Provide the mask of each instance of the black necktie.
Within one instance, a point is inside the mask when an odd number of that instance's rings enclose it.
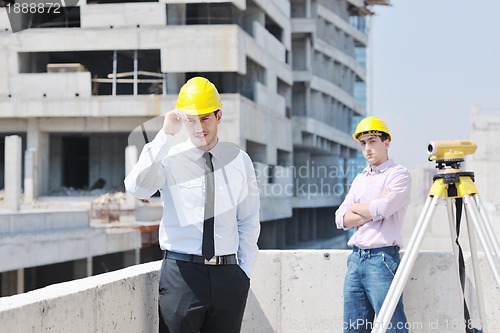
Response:
[[[213,257],[215,253],[214,242],[214,198],[215,194],[214,191],[215,187],[214,182],[214,178],[213,165],[211,160],[213,156],[208,152],[203,155],[206,161],[204,169],[206,189],[205,203],[204,214],[203,237],[202,246],[202,254],[205,259],[209,260]]]

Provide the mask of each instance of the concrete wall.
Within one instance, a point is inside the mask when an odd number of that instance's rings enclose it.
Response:
[[[18,74],[11,77],[11,94],[17,98],[28,100],[35,98],[52,98],[89,97],[91,96],[91,81],[90,72],[77,72],[73,73],[38,73]]]
[[[208,3],[231,3],[238,8],[242,10],[246,9],[246,5],[245,0],[206,0],[203,2]],[[159,0],[159,3],[171,4],[186,3],[196,3],[200,1],[190,0],[185,0],[181,1],[177,0]]]
[[[245,58],[243,54],[244,50],[241,46],[242,40],[241,32],[237,26],[231,25],[203,25],[199,26],[193,25],[188,26],[172,26],[167,29],[173,33],[168,39],[169,47],[162,48],[161,53],[161,68],[162,72],[177,73],[187,72],[195,70],[201,72],[233,71],[234,72],[244,73],[246,68]],[[215,48],[219,52],[212,52]]]
[[[66,332],[69,326],[73,332],[157,332],[157,281],[160,262],[152,262],[109,273],[51,286],[24,294],[0,299],[0,326],[3,332]],[[342,288],[348,251],[314,250],[310,251],[262,251],[253,276],[242,332],[342,332]],[[424,252],[419,255],[404,292],[404,300],[408,319],[411,326],[410,332],[464,332],[458,325],[463,319],[458,282],[452,254]],[[499,292],[483,261],[481,267],[489,332],[499,332],[500,304]],[[468,293],[475,293],[471,283],[467,279]],[[476,315],[477,306],[472,302],[472,315]]]
[[[122,3],[118,4],[93,4],[81,7],[81,28],[107,28],[111,27],[115,28],[128,27],[151,26],[166,26],[166,14],[165,5],[158,3]]]

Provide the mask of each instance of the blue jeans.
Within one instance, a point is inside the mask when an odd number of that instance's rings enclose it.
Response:
[[[344,284],[344,333],[349,333],[353,332],[360,333],[368,333],[372,331],[374,316],[379,313],[381,307],[400,262],[399,247],[393,246],[380,248],[364,250],[355,247],[349,256],[347,262],[347,271]],[[408,333],[407,322],[404,310],[403,303],[401,298],[398,303],[390,323],[386,332]]]

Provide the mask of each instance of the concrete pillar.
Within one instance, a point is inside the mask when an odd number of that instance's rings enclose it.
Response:
[[[266,160],[268,165],[277,165],[277,151],[276,147],[272,142],[272,140],[269,140],[265,146]]]
[[[299,216],[298,227],[299,233],[298,237],[299,241],[307,241],[310,239],[309,232],[309,218],[308,209],[300,209],[298,210]]]
[[[1,292],[0,297],[9,296],[20,294],[25,292],[24,281],[24,269],[19,269],[17,270],[4,272],[0,274],[1,278]]]
[[[18,271],[6,271],[8,272],[3,272],[0,274],[1,276],[1,292],[0,297],[10,296],[14,295],[18,293],[19,286],[18,279]],[[24,278],[23,281],[24,283]]]
[[[317,227],[316,212],[316,208],[311,208],[307,210],[309,218],[309,226],[308,224],[309,230],[309,240],[313,240],[317,238]]]
[[[342,183],[343,189],[344,190],[341,196],[343,199],[347,195],[349,188],[350,184],[349,183],[350,179],[349,174],[350,174],[349,165],[349,157],[347,156],[343,156],[343,167],[345,171],[345,176]]]
[[[285,231],[286,235],[286,239],[285,239],[287,247],[288,246],[293,246],[297,244],[298,240],[298,213],[296,209],[293,209],[293,214],[291,218],[286,220]]]
[[[334,186],[340,180],[338,179],[342,174],[340,169],[338,166],[338,161],[336,157],[332,155],[328,156],[321,156],[315,155],[312,159],[314,163],[313,170],[311,179],[311,183],[317,184],[317,188],[318,194],[327,195],[334,195],[336,191],[340,190]]]
[[[295,188],[297,192],[296,195],[300,196],[305,194],[302,185],[305,184],[307,185],[311,176],[311,153],[304,151],[294,152],[293,156],[295,169],[296,169],[294,182]]]
[[[167,14],[167,25],[185,25],[186,9],[186,4],[181,4],[183,3],[177,4],[169,3],[167,9],[168,7]]]
[[[19,294],[24,293],[25,290],[24,285],[24,268],[22,268],[17,270],[17,293]]]
[[[277,75],[272,67],[267,69],[265,74],[266,76],[266,86],[267,100],[275,100],[276,96],[279,96],[277,89],[278,85]],[[267,160],[269,164],[277,164],[277,156],[276,149],[274,145],[272,140],[267,142],[268,150],[268,158]],[[282,110],[277,109],[271,106],[272,112],[281,112]]]
[[[10,92],[9,82],[10,72],[12,71],[9,67],[9,61],[4,61],[0,62],[0,72],[3,73],[7,73],[5,74],[0,76],[0,95],[3,96],[7,96]],[[16,58],[18,57],[9,56],[10,52],[8,48],[3,48],[0,52],[0,57],[5,60],[11,58]],[[7,18],[7,15],[3,16]],[[17,66],[16,69],[18,68]]]
[[[335,209],[331,207],[327,207],[323,208],[316,208],[317,232],[317,238],[322,239],[330,238],[334,236],[337,231],[336,226],[334,221],[334,217]]]
[[[125,174],[128,175],[131,171],[133,167],[137,162],[138,160],[138,153],[137,148],[135,145],[131,145],[126,147],[125,152]],[[135,205],[136,201],[134,196],[127,192],[126,195],[126,208],[129,209],[135,209]]]
[[[259,22],[263,27],[265,24],[265,15],[260,8],[255,5],[251,2],[247,3],[247,7],[246,9],[239,18],[240,25],[242,26],[244,30],[248,32],[249,34],[253,35],[253,22]]]
[[[304,96],[305,101],[304,106],[305,104],[305,113],[304,111],[305,116],[310,117],[311,113],[311,109],[313,108],[312,101],[311,91],[310,82],[306,82],[304,83],[305,87]],[[307,64],[308,68],[308,71],[312,71],[312,60],[309,60],[311,61]],[[308,50],[313,48],[313,43],[311,38],[307,38],[310,42],[310,44]],[[308,56],[309,59],[313,56]]]
[[[93,274],[93,257],[88,257],[86,260],[87,276],[92,276]]]
[[[27,144],[25,156],[28,159],[25,164],[25,191],[27,191],[28,196],[27,200],[30,202],[37,199],[40,194],[49,193],[49,134],[46,132],[41,132],[39,129],[38,119],[34,118],[28,119]]]
[[[276,220],[276,248],[279,249],[284,249],[286,245],[286,240],[285,223],[287,223],[287,220],[283,219],[278,219],[280,220]]]
[[[305,16],[306,18],[310,18],[312,14],[311,13],[311,0],[306,0],[305,3],[305,8],[306,12]]]
[[[181,86],[185,83],[185,79],[184,74],[178,73],[169,73],[166,78],[167,84],[167,94],[178,94]]]
[[[20,206],[21,186],[21,174],[22,158],[21,160],[22,142],[20,136],[13,135],[5,137],[5,173],[4,177],[5,181],[5,196],[6,208],[15,211],[19,210]]]
[[[87,277],[92,276],[93,271],[92,267],[93,259],[92,257],[88,257],[88,258],[77,260],[76,259],[73,263],[74,279],[78,279]]]
[[[134,249],[136,250],[127,251],[123,253],[123,263],[124,267],[127,267],[137,265],[140,263],[140,249]]]
[[[275,249],[276,247],[276,229],[275,222],[273,221],[267,221],[262,223],[261,224],[261,230],[259,238],[258,243],[260,249]]]
[[[24,204],[32,204],[36,197],[36,188],[35,173],[36,175],[35,167],[36,151],[32,148],[28,148],[25,152],[25,166],[24,189]]]

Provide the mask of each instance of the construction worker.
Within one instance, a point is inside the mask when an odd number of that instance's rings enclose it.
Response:
[[[347,230],[354,227],[354,233],[347,243],[354,249],[347,259],[347,271],[344,283],[344,332],[371,332],[374,316],[378,314],[400,262],[399,250],[403,246],[401,230],[407,208],[410,201],[411,181],[409,172],[405,167],[398,165],[388,157],[388,151],[391,141],[391,135],[384,122],[376,117],[371,116],[360,120],[352,137],[360,143],[363,155],[368,164],[364,170],[356,176],[345,199],[336,212],[335,216],[337,228]],[[387,324],[387,332],[408,332],[402,299],[400,299],[394,312],[391,322]]]
[[[220,142],[218,138],[218,126],[222,120],[221,100],[215,85],[204,77],[194,77],[186,82],[180,89],[175,109],[165,114],[163,126],[152,142],[145,145],[137,163],[125,180],[126,189],[138,198],[148,198],[159,189],[164,209],[159,231],[159,243],[165,254],[160,273],[159,288],[160,332],[179,333],[235,333],[240,331],[249,288],[251,274],[258,255],[257,242],[260,230],[259,211],[260,203],[254,168],[251,160],[247,154],[232,144]],[[174,146],[174,138],[184,126],[190,139]]]

